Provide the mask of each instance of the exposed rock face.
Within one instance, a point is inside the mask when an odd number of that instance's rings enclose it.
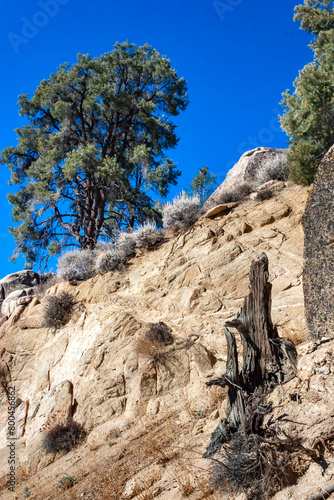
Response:
[[[25,270],[10,274],[0,280],[0,295],[1,313],[6,316],[10,315],[19,303],[24,303],[19,300],[25,296],[30,296],[34,287],[40,283],[40,278],[39,274],[31,270]],[[25,299],[26,304],[30,300]]]
[[[226,344],[223,329],[224,322],[236,316],[248,291],[248,278],[251,262],[263,252],[267,254],[270,262],[269,279],[272,284],[272,318],[281,336],[300,340],[304,334],[304,311],[301,278],[303,267],[303,232],[300,220],[306,203],[307,189],[295,186],[284,189],[277,196],[261,203],[248,199],[233,208],[230,213],[215,214],[214,219],[203,217],[187,232],[167,242],[157,249],[135,258],[125,270],[98,276],[74,286],[64,283],[57,284],[51,291],[56,294],[65,289],[74,293],[76,304],[71,321],[64,327],[52,333],[43,327],[43,307],[34,297],[29,304],[16,307],[7,322],[0,326],[0,368],[6,375],[6,382],[15,385],[17,393],[16,421],[18,426],[17,465],[31,478],[37,472],[36,487],[26,482],[19,488],[29,485],[36,500],[60,498],[57,482],[66,471],[80,478],[84,469],[89,475],[94,468],[112,464],[123,464],[127,471],[137,460],[126,455],[139,436],[148,435],[153,425],[161,419],[174,426],[167,434],[180,446],[198,446],[199,450],[196,459],[204,452],[212,432],[225,412],[219,395],[206,388],[205,382],[224,373]],[[87,443],[62,458],[46,455],[40,444],[45,426],[70,415],[86,427],[88,434]],[[147,482],[158,491],[155,498],[172,500],[183,498],[177,486],[171,485],[174,463],[168,459],[164,468],[129,471],[137,484],[128,483],[124,493],[127,498],[133,498]],[[151,324],[162,321],[172,328],[175,342],[166,348],[168,355],[161,361],[153,359],[148,353],[138,351],[138,342]],[[6,429],[8,404],[5,387],[0,384],[0,476],[8,473]],[[81,495],[92,486],[81,487],[78,479],[78,489],[73,489],[75,498],[104,498],[99,490],[92,496]],[[119,500],[124,497],[112,485],[117,495],[106,497]],[[8,491],[0,490],[0,498],[5,499]],[[159,432],[157,441],[161,442],[163,432]],[[136,456],[141,457],[143,452],[141,447]]]
[[[255,149],[245,152],[239,160],[227,174],[226,178],[222,184],[218,187],[205,203],[204,208],[208,209],[221,202],[224,193],[232,191],[239,186],[245,184],[251,186],[257,172],[264,164],[278,156],[285,154],[287,150],[264,147],[259,147]]]
[[[304,218],[305,246],[305,268],[303,277],[307,324],[310,336],[314,338],[326,335],[334,336],[334,145],[326,155],[320,164],[306,207]]]
[[[274,414],[270,416],[288,436],[297,436],[305,448],[320,451],[319,455],[323,454],[322,460],[311,461],[306,474],[298,480],[297,484],[285,489],[274,496],[272,500],[302,500],[316,498],[314,495],[318,494],[333,484],[334,464],[333,446],[334,424],[334,408],[333,399],[327,395],[334,393],[334,340],[319,342],[308,342],[298,347],[299,367],[296,377],[283,386],[277,387],[269,397],[275,409]],[[326,494],[317,496],[317,498],[329,498]],[[325,470],[322,463],[326,463]]]

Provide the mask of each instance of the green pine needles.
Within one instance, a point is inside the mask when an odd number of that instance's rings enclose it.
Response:
[[[294,8],[296,12],[294,20],[301,21],[301,28],[314,36],[310,46],[314,52],[314,60],[303,68],[294,83],[295,90],[292,95],[288,89],[284,94],[281,104],[286,110],[280,118],[282,127],[290,138],[289,144],[288,161],[290,165],[290,177],[295,183],[307,185],[312,183],[320,161],[334,142],[334,17],[333,0],[305,0],[304,5],[299,5]]]
[[[148,220],[154,220],[161,225],[161,215],[148,193],[154,191],[164,197],[180,175],[173,161],[166,156],[166,151],[175,147],[178,141],[172,119],[188,107],[186,80],[179,78],[168,59],[148,45],[140,47],[127,42],[116,44],[113,51],[96,58],[79,54],[73,67],[63,63],[48,79],[41,82],[31,98],[24,94],[19,97],[20,113],[30,123],[16,130],[19,146],[6,148],[1,155],[1,162],[11,169],[11,185],[19,185],[19,190],[7,196],[13,207],[12,216],[15,226],[10,229],[16,240],[16,255],[24,253],[28,266],[59,253],[66,247],[76,246],[81,249],[94,249],[99,238],[111,239],[122,229],[131,228]]]

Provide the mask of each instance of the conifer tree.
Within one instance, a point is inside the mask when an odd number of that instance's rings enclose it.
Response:
[[[177,145],[176,127],[171,118],[179,114],[188,104],[185,79],[179,78],[168,59],[148,45],[140,47],[126,42],[116,44],[113,51],[96,58],[79,54],[73,67],[63,63],[48,79],[41,82],[31,98],[25,94],[19,96],[20,114],[27,118],[28,124],[17,130],[19,146],[6,148],[1,155],[1,162],[11,169],[11,185],[19,185],[20,189],[7,196],[13,207],[12,218],[18,224],[10,229],[16,240],[16,254],[23,253],[28,264],[61,252],[64,247],[76,246],[83,249],[93,249],[102,235],[112,237],[120,229],[160,217],[149,194],[154,191],[165,197],[171,185],[175,185],[180,174],[172,160],[164,153]]]
[[[280,118],[282,127],[290,137],[288,159],[291,166],[291,180],[301,184],[312,184],[319,162],[334,142],[334,19],[333,0],[305,0],[304,4],[296,6],[294,20],[301,21],[301,28],[314,36],[310,46],[314,53],[314,60],[302,69],[294,83],[295,90],[292,95],[288,89],[284,94],[281,104],[286,110]]]
[[[190,185],[191,187],[190,194],[199,198],[201,206],[206,200],[212,193],[214,189],[214,186],[216,182],[216,175],[208,172],[208,167],[204,166],[203,168],[200,168],[198,173],[191,182]]]

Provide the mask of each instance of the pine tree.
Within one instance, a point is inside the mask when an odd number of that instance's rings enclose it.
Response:
[[[291,166],[291,180],[306,185],[312,183],[318,166],[322,158],[334,142],[334,19],[333,0],[305,0],[304,5],[296,6],[294,20],[301,21],[301,28],[314,36],[313,40],[310,45],[314,52],[314,60],[303,68],[294,83],[295,90],[292,95],[288,89],[284,94],[281,104],[286,110],[280,118],[282,127],[290,137],[289,144],[288,160]]]
[[[188,104],[185,79],[179,78],[168,59],[148,45],[140,47],[127,42],[116,44],[113,51],[96,58],[79,54],[76,65],[62,64],[50,78],[41,82],[31,99],[25,94],[19,96],[20,114],[28,119],[29,124],[16,130],[19,143],[17,147],[6,148],[1,155],[1,162],[11,169],[11,184],[21,188],[7,197],[13,206],[12,217],[17,226],[9,228],[16,240],[16,255],[23,252],[29,265],[58,253],[65,247],[94,248],[101,237],[112,237],[122,228],[131,227],[148,219],[162,218],[149,195],[153,190],[163,197],[168,193],[170,185],[175,185],[180,174],[172,160],[167,157],[165,151],[175,147],[178,141],[172,117],[178,115]]]
[[[191,182],[190,185],[191,187],[190,194],[199,198],[201,206],[206,200],[212,193],[214,189],[214,186],[216,182],[216,175],[208,172],[208,167],[204,166],[203,168],[200,168],[198,173]]]

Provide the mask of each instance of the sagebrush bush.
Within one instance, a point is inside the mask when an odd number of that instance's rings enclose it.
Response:
[[[60,451],[68,452],[78,445],[84,440],[86,436],[86,432],[83,426],[77,422],[72,418],[68,418],[65,423],[61,424],[62,423],[55,424],[48,430],[43,439],[42,444],[43,449],[47,453],[56,453]]]
[[[135,244],[137,248],[142,249],[147,249],[153,247],[162,241],[162,236],[161,232],[157,228],[155,222],[148,222],[136,228],[138,229],[132,233]]]
[[[199,214],[199,209],[200,201],[197,196],[190,197],[183,192],[180,195],[173,199],[172,203],[168,202],[163,206],[163,228],[169,228],[175,226],[179,226],[183,229],[186,229],[192,225],[197,221]]]
[[[94,275],[94,263],[98,253],[94,250],[90,250],[82,250],[70,251],[64,254],[59,258],[58,263],[58,270],[57,275],[62,279],[70,282],[81,281],[88,279]]]
[[[272,159],[268,159],[266,163],[263,164],[256,174],[254,180],[254,185],[259,186],[271,180],[286,181],[288,178],[290,173],[290,169],[286,154],[283,153],[278,155]]]
[[[95,272],[101,274],[107,273],[107,272],[115,270],[122,264],[123,260],[119,252],[112,250],[107,250],[99,255],[96,259],[95,266]]]
[[[124,260],[127,260],[131,258],[135,255],[135,251],[136,245],[134,234],[132,231],[132,233],[121,232],[118,237],[115,245],[117,250]]]
[[[44,327],[57,329],[64,325],[69,321],[75,302],[73,295],[70,292],[62,291],[58,296],[52,295],[48,295],[44,298],[45,304],[43,314],[43,320]]]
[[[216,204],[227,203],[232,202],[239,201],[249,194],[251,192],[251,188],[249,184],[245,183],[241,183],[237,185],[232,189],[228,190],[222,192],[218,199],[216,200]]]
[[[173,343],[174,339],[172,334],[172,330],[168,325],[161,321],[159,321],[159,322],[153,325],[149,328],[145,334],[145,337],[152,342],[159,342],[165,345],[169,345]]]

